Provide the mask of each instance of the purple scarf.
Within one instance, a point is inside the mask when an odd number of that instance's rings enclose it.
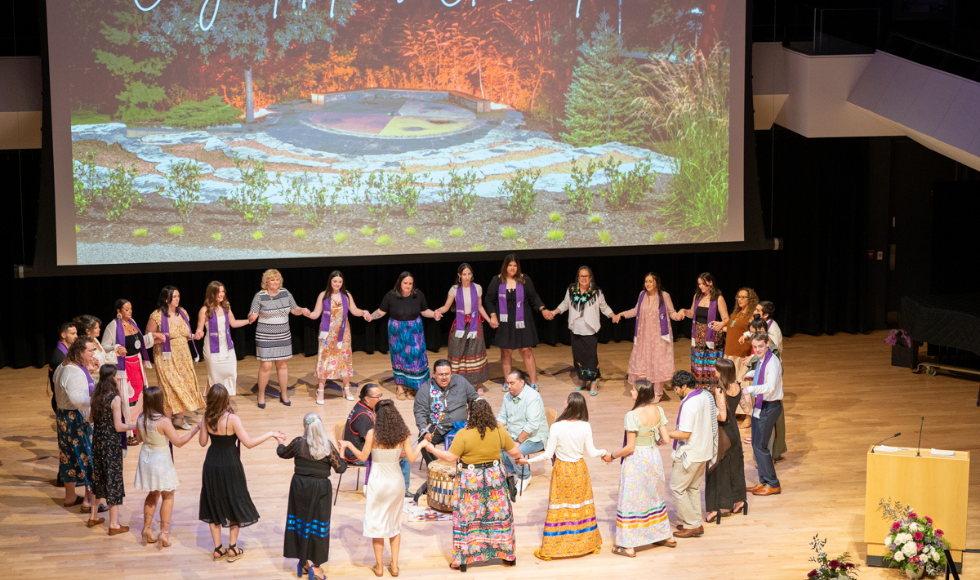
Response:
[[[679,408],[675,426],[675,430],[679,430],[679,425],[684,404],[689,400],[703,393],[704,391],[700,389],[696,389],[696,390],[683,399],[681,403]],[[676,451],[679,445],[679,441],[675,439],[672,447]]]
[[[766,323],[767,325],[767,330],[770,329],[774,322],[774,320],[772,319],[767,319]]]
[[[169,325],[169,317],[166,311],[161,310],[161,332],[169,337],[170,330]],[[164,341],[161,347],[164,360],[169,360],[171,357],[171,344],[172,340],[168,340]],[[190,332],[189,318],[183,309],[178,309],[178,311],[185,322]],[[194,349],[196,357],[200,358],[195,344],[192,339],[189,341]]]
[[[217,308],[212,310],[212,314],[208,321],[209,346],[211,355],[215,355],[220,352],[219,335],[219,330],[217,318]],[[230,332],[230,315],[226,310],[225,315],[226,322],[225,323],[227,350],[230,351],[234,349],[233,341]]]
[[[717,316],[717,302],[715,299],[714,301],[710,301],[706,320],[707,324],[706,336],[705,339],[707,348],[711,349],[715,349],[715,332],[711,325]],[[692,325],[692,340],[696,333],[696,310],[701,307],[696,305]]]
[[[89,392],[90,398],[94,392],[96,386],[93,378],[89,372],[85,367],[81,365],[76,365],[81,369],[85,375],[88,383],[89,388]]]
[[[470,286],[471,310],[471,318],[468,332],[464,331],[466,311],[462,284],[458,284],[456,293],[455,304],[456,309],[455,334],[456,338],[466,338],[470,339],[477,338],[478,334],[479,316],[479,307],[477,291],[475,285],[471,283]],[[506,294],[501,312],[506,312]],[[520,307],[517,311],[521,312]],[[504,287],[506,293],[506,285]]]
[[[767,352],[756,369],[752,381],[753,386],[764,384],[765,378],[765,370],[766,366],[773,356],[773,351],[767,348]],[[760,394],[755,396],[755,402],[752,414],[754,418],[760,418],[763,401],[763,395]]]
[[[661,338],[670,343],[670,331],[665,302],[661,293],[659,293],[660,302],[659,309],[659,315]],[[637,319],[634,331],[634,340],[636,339],[640,324],[641,308],[646,292],[645,290],[640,293],[636,307],[637,314],[636,315]]]
[[[68,347],[61,341],[59,340],[57,343],[57,348],[65,355],[67,355],[68,351]]]
[[[149,356],[143,343],[143,333],[134,320],[130,317],[129,322],[139,332],[135,347],[141,350],[144,361],[150,361]],[[125,334],[121,318],[117,316],[116,322],[115,339],[116,344],[125,347],[126,343],[125,338]],[[117,372],[122,372],[125,376],[125,356],[121,357],[117,357]],[[168,348],[169,351],[169,343]]]
[[[319,339],[324,340],[328,337],[331,320],[332,296],[328,294],[322,304],[322,311]],[[349,301],[346,292],[341,292],[342,315],[337,338],[338,343],[343,342],[346,325],[349,309]]]
[[[516,313],[515,328],[522,329],[525,327],[523,306],[525,298],[524,291],[524,285],[518,282],[515,289],[516,293]],[[506,283],[504,279],[498,288],[498,305],[500,322],[508,322],[507,290]]]

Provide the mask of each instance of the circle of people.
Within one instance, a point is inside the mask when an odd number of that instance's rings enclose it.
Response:
[[[60,458],[58,481],[65,486],[65,507],[80,505],[90,528],[105,524],[99,513],[109,511],[109,536],[129,532],[117,519],[125,495],[121,462],[129,446],[140,445],[134,488],[145,492],[142,543],[168,547],[177,481],[172,454],[196,435],[201,446],[209,446],[203,465],[199,517],[211,527],[214,560],[236,561],[245,555],[238,543],[239,530],[260,519],[248,493],[239,447],[252,448],[275,438],[279,457],[293,461],[283,556],[298,559],[297,574],[322,579],[329,554],[332,473],[365,467],[366,504],[363,533],[373,541],[375,576],[384,575],[384,539],[389,539],[389,574],[397,577],[403,498],[420,498],[427,484],[414,493],[409,490],[409,467],[418,457],[451,480],[452,568],[465,571],[468,564],[498,559],[516,565],[512,506],[531,480],[529,464],[551,459],[553,467],[542,545],[533,555],[544,560],[598,553],[601,546],[586,456],[621,462],[614,554],[633,558],[639,546],[677,546],[676,539],[703,536],[705,523],[748,510],[747,492],[764,497],[782,492],[773,463],[785,452],[781,351],[782,337],[771,302],[760,302],[752,289],[740,288],[731,313],[710,272],[700,274],[690,309],[676,310],[656,274],[648,273],[634,308],[614,314],[588,267],[581,267],[557,309],[548,310],[515,255],[508,255],[484,294],[469,264],[462,264],[444,305],[432,310],[406,271],[374,312],[358,308],[341,272],[333,271],[313,310],[299,307],[276,269],[266,271],[246,319],[235,319],[222,283],[210,282],[194,330],[176,288],[165,286],[143,333],[127,299],[115,301],[116,316],[101,333],[101,320],[87,314],[61,326],[48,370],[52,409],[56,415]],[[326,381],[339,382],[348,401],[353,373],[349,314],[370,321],[388,315],[389,352],[399,400],[413,395],[417,438],[377,383],[364,383],[345,423],[336,425],[334,445],[317,412],[303,417],[303,435],[290,441],[278,430],[251,437],[229,401],[236,393],[237,363],[230,329],[257,322],[258,407],[265,408],[265,391],[274,364],[284,405],[289,406],[287,361],[292,355],[288,315],[320,319],[317,404],[323,404]],[[596,336],[602,314],[612,319],[638,318],[627,373],[634,405],[624,418],[624,446],[616,451],[595,449],[584,390],[596,397],[600,375]],[[577,383],[560,414],[545,408],[538,389],[533,348],[538,343],[532,308],[549,320],[567,311]],[[436,360],[430,376],[421,317],[438,319],[455,306],[447,359]],[[489,379],[483,320],[496,330],[492,344],[500,349],[506,394],[496,415],[483,395]],[[691,371],[674,371],[672,330],[668,320],[692,319]],[[758,471],[758,485],[746,487],[737,415],[742,411],[751,420],[751,443]],[[664,467],[657,446],[672,446],[670,490],[679,523],[672,529],[668,518]],[[204,337],[203,352],[208,374],[206,401],[199,388],[189,347]],[[682,401],[672,429],[659,403],[668,384]],[[512,368],[513,350],[521,356],[528,372]],[[184,414],[204,407],[203,419],[192,423]],[[146,369],[155,368],[158,386],[149,386]],[[221,530],[229,527],[229,545],[224,547]],[[706,516],[700,510],[704,480]],[[159,535],[152,528],[159,507]]]

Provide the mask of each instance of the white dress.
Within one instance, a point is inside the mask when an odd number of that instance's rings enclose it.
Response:
[[[157,421],[146,419],[144,414],[137,421],[137,427],[143,440],[137,466],[134,487],[141,491],[174,491],[179,484],[167,437],[156,430]]]
[[[402,513],[405,494],[405,485],[399,462],[402,447],[394,449],[372,449],[370,475],[365,492],[367,500],[363,528],[363,536],[370,538],[390,538],[400,534]]]
[[[211,354],[209,335],[205,333],[204,346],[204,356],[208,373],[208,385],[220,384],[224,386],[230,396],[236,396],[237,368],[237,360],[234,348],[228,349],[228,344],[224,311],[217,312],[217,317],[219,352]],[[205,326],[209,333],[210,320],[206,320]]]

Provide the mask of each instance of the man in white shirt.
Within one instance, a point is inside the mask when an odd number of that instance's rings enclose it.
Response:
[[[673,462],[670,485],[676,511],[682,522],[678,531],[674,532],[674,536],[679,538],[696,537],[703,535],[700,485],[708,463],[715,460],[718,448],[717,419],[718,412],[712,394],[697,388],[694,375],[688,371],[677,371],[671,381],[674,390],[682,399],[675,430],[667,432],[674,441],[672,454]]]
[[[522,456],[544,450],[547,444],[549,430],[543,401],[537,391],[526,387],[525,374],[519,370],[512,370],[506,377],[508,392],[505,396],[496,420],[520,446]],[[513,461],[506,452],[502,452],[502,461],[507,473],[510,491],[513,501],[517,491],[522,491],[528,486],[531,479],[530,470],[526,466],[516,469]],[[514,482],[515,472],[519,478]]]
[[[752,412],[751,433],[753,452],[757,465],[760,483],[746,489],[756,495],[761,496],[774,495],[782,492],[768,445],[777,421],[783,410],[783,384],[781,363],[779,357],[775,356],[769,348],[770,341],[767,334],[759,332],[752,336],[751,341],[753,354],[760,360],[754,369],[746,373],[743,378],[743,392],[749,395],[755,404]]]

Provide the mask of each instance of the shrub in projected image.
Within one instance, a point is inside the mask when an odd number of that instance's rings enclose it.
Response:
[[[536,203],[538,193],[533,187],[542,174],[540,169],[527,170],[518,169],[510,180],[505,181],[501,186],[501,190],[509,199],[506,205],[508,210],[513,217],[524,222],[537,211]]]
[[[486,246],[482,245],[474,245],[468,250],[471,251],[475,252],[482,251],[486,251]]]
[[[664,232],[659,232],[654,234],[652,238],[652,242],[656,244],[662,244],[667,242],[667,236]]]
[[[638,207],[656,180],[657,174],[653,172],[648,162],[640,162],[627,172],[620,172],[621,162],[610,159],[603,168],[608,181],[603,188],[603,196],[609,206],[614,210],[634,209]]]
[[[302,215],[311,226],[322,226],[333,207],[334,202],[327,193],[327,189],[317,176],[313,181],[305,171],[302,176],[292,177],[291,182],[291,187],[287,194],[287,208],[291,214]]]
[[[78,215],[82,215],[95,199],[99,188],[100,179],[95,161],[95,152],[87,152],[82,161],[75,161],[73,165],[73,179],[74,201],[76,209]]]
[[[165,116],[164,122],[170,126],[192,129],[202,129],[207,127],[233,124],[238,123],[244,112],[225,103],[221,96],[215,95],[203,101],[186,100],[171,109]]]
[[[428,176],[426,173],[416,175],[411,172],[407,172],[403,174],[389,174],[388,186],[395,205],[404,209],[408,217],[413,216],[418,210],[418,204],[422,189],[417,183],[418,181],[425,182]]]
[[[246,159],[236,156],[232,159],[236,167],[240,172],[243,183],[234,189],[231,195],[221,199],[222,203],[234,211],[238,212],[247,223],[261,224],[272,210],[272,205],[266,197],[266,192],[272,182],[266,172],[264,162],[260,160]]]
[[[405,229],[405,234],[410,235],[417,235],[419,232],[417,228],[413,226],[410,226]]]
[[[115,221],[142,202],[142,198],[134,184],[138,172],[133,165],[128,170],[119,163],[102,182],[99,192],[108,221]]]
[[[376,222],[380,226],[387,222],[391,211],[397,207],[404,209],[408,217],[413,216],[418,210],[418,202],[421,194],[422,188],[416,183],[417,179],[425,179],[427,174],[416,175],[410,172],[403,174],[375,172],[369,175],[366,181],[366,196],[368,204],[368,210],[375,218]]]
[[[596,193],[591,184],[594,175],[601,166],[601,163],[590,159],[584,167],[577,163],[572,168],[571,178],[573,183],[564,185],[564,190],[568,198],[571,205],[576,209],[585,213],[590,213],[595,202]]]
[[[562,241],[564,237],[564,232],[559,229],[555,229],[557,230],[552,230],[547,233],[547,238],[552,241]]]
[[[133,230],[132,235],[135,237],[146,237],[148,234],[148,230],[145,228],[138,228]]]
[[[340,244],[347,242],[349,238],[349,234],[344,232],[340,232],[335,234],[333,240],[334,238],[335,243]]]
[[[263,233],[260,231],[254,231],[252,235],[253,240],[261,240],[263,237]]]
[[[458,238],[460,238],[464,236],[464,230],[461,228],[453,228],[450,232],[450,236]]]
[[[342,209],[353,213],[356,203],[362,201],[361,196],[361,190],[363,186],[363,171],[359,169],[341,171],[339,180],[334,185],[334,190],[331,196],[331,203],[335,214],[339,213]],[[340,199],[347,195],[348,203],[344,204],[340,203]]]
[[[477,179],[476,171],[469,170],[461,173],[458,169],[454,169],[449,172],[448,177],[441,182],[440,196],[445,207],[436,209],[436,213],[446,222],[453,222],[457,214],[469,213],[474,207],[477,196],[475,190],[475,183]]]
[[[365,225],[359,230],[361,234],[368,236],[373,235],[374,231],[374,229],[369,226]]]
[[[376,239],[375,244],[381,246],[390,246],[394,244],[394,239],[387,235],[383,234]]]
[[[220,241],[222,238],[222,234],[217,232],[211,235],[211,238],[215,241]]]
[[[551,213],[549,216],[549,220],[553,223],[559,223],[563,221],[563,220],[562,216],[558,213]]]
[[[172,163],[169,168],[166,175],[169,185],[170,198],[178,215],[183,222],[187,222],[197,202],[201,200],[200,192],[202,171],[196,159],[194,161],[188,160]]]
[[[307,232],[303,229],[296,229],[293,234],[295,238],[300,239],[306,239],[307,237]]]
[[[80,233],[81,229],[79,225],[77,223],[75,226],[75,232],[76,234]]]
[[[424,245],[432,249],[439,249],[443,247],[443,243],[441,240],[434,238],[425,238]]]
[[[602,221],[602,216],[598,214],[593,215],[589,217],[589,222],[594,225],[601,225]]]
[[[513,228],[508,226],[502,230],[501,234],[503,238],[509,240],[513,240],[517,238],[518,232],[517,230]]]
[[[611,241],[611,234],[607,231],[603,231],[598,234],[599,241],[603,244],[609,244]]]
[[[642,68],[638,79],[649,95],[636,99],[640,116],[648,122],[654,130],[668,137],[667,141],[661,144],[660,150],[678,160],[677,173],[670,178],[668,189],[668,200],[663,215],[667,216],[667,224],[683,230],[694,241],[713,241],[727,225],[728,213],[729,130],[728,126],[729,110],[727,99],[729,89],[730,53],[719,44],[707,56],[697,50],[688,58],[674,62],[661,58],[654,58]]]
[[[183,235],[184,231],[183,227],[179,225],[175,225],[168,229],[168,234],[169,234],[175,237],[179,237]]]

